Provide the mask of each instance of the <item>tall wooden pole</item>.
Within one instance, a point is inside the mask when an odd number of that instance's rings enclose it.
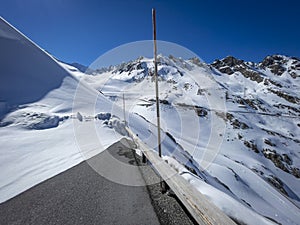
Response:
[[[159,101],[159,97],[158,82],[157,63],[157,52],[156,33],[156,12],[154,8],[152,10],[153,32],[154,50],[154,69],[155,83],[156,99],[156,103],[157,121],[157,133],[158,139],[157,137],[158,143],[158,151],[160,158],[161,156],[161,139],[160,124],[160,120]]]
[[[124,122],[126,126],[126,117],[125,104],[125,95],[123,92],[123,108]]]

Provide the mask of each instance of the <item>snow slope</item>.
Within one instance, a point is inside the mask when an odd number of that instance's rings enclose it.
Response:
[[[299,88],[300,64],[299,59],[276,55],[267,57],[259,64],[247,62],[230,57],[216,61],[210,65],[206,64],[195,58],[187,60],[171,57],[159,56],[159,78],[162,132],[162,146],[164,159],[211,201],[236,221],[247,224],[299,224],[300,218],[299,179],[300,157]],[[74,67],[57,61],[1,18],[0,23],[0,63],[1,67],[0,102],[0,203],[104,150],[109,145],[127,135],[122,111],[124,94],[126,106],[125,118],[127,126],[135,133],[151,148],[157,151],[156,134],[156,116],[154,98],[153,60],[141,57],[130,62],[97,71],[103,71],[98,74],[84,74]]]
[[[68,71],[64,68],[51,56],[37,46],[0,17],[0,68],[1,74],[0,91],[1,115],[0,120],[0,202],[3,202],[33,186],[57,174],[102,151],[122,137],[111,128],[103,124],[101,120],[93,118],[100,112],[112,112],[112,103],[92,88],[81,82],[77,73]],[[115,108],[114,113],[118,115],[119,109]],[[81,142],[86,139],[87,145]]]
[[[237,221],[248,224],[299,224],[300,219],[299,178],[300,158],[299,89],[300,63],[299,59],[282,56],[268,56],[261,64],[250,63],[230,57],[215,62],[210,65],[204,63],[195,58],[188,60],[178,59],[172,56],[166,57],[160,55],[158,66],[162,131],[162,148],[165,159],[212,201],[226,213]],[[102,92],[116,104],[122,107],[124,93],[127,112],[126,117],[129,126],[150,148],[157,149],[156,138],[156,119],[153,70],[153,59],[141,57],[133,61],[105,69],[103,73],[91,75],[87,75],[83,78],[89,85]]]

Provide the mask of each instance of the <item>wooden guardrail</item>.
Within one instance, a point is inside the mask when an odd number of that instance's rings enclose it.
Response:
[[[206,199],[206,197],[197,190],[181,176],[169,165],[162,159],[158,155],[155,151],[149,149],[131,130],[127,129],[130,135],[133,139],[137,146],[142,152],[162,178],[168,185],[176,195],[192,216],[199,225],[237,225],[233,221],[218,208]]]

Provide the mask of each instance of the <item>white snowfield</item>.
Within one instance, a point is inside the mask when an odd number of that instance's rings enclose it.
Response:
[[[159,72],[160,80],[159,85],[160,89],[163,157],[186,179],[211,201],[228,215],[241,223],[250,224],[300,224],[300,180],[290,172],[300,167],[300,150],[299,103],[288,102],[269,90],[272,84],[265,85],[249,79],[237,72],[232,75],[223,74],[210,66],[195,60],[185,60],[160,56]],[[124,92],[126,107],[126,121],[130,129],[152,149],[157,150],[156,126],[155,97],[153,77],[148,75],[153,73],[153,59],[141,58],[123,65],[113,67],[107,72],[99,74],[89,75],[79,72],[76,68],[57,61],[25,37],[18,31],[0,18],[0,63],[1,67],[0,100],[0,203],[106,149],[110,145],[127,135],[123,122],[122,97]],[[268,69],[260,69],[263,77],[277,83],[278,90],[299,98],[299,70],[295,79],[285,73],[281,76],[276,76]],[[280,169],[271,159],[276,153],[280,156],[287,171]],[[286,67],[292,67],[293,59],[287,58]],[[251,107],[252,103],[258,110]]]
[[[300,181],[298,175],[292,174],[291,170],[299,170],[300,164],[299,158],[300,154],[299,107],[299,102],[288,101],[274,93],[270,89],[282,91],[287,94],[299,98],[300,85],[299,80],[300,70],[295,70],[298,75],[295,79],[286,72],[279,76],[275,75],[267,68],[258,70],[263,79],[270,80],[268,84],[249,79],[237,72],[232,75],[223,74],[212,67],[194,59],[188,60],[177,59],[173,57],[159,56],[158,72],[160,77],[159,86],[160,90],[162,134],[162,148],[164,157],[172,165],[203,194],[227,214],[231,217],[246,224],[299,224],[300,218],[300,188]],[[156,114],[154,101],[155,97],[153,77],[153,59],[140,58],[131,62],[112,67],[110,71],[82,77],[88,84],[103,93],[121,107],[123,103],[123,93],[125,97],[127,113],[126,119],[131,130],[151,148],[157,150],[156,135]],[[286,71],[296,60],[284,56],[280,56],[285,61]],[[289,159],[276,166],[277,159]],[[279,168],[281,166],[291,169],[288,173]],[[140,126],[143,120],[150,123],[145,126]],[[272,86],[271,82],[276,83],[276,87]],[[253,65],[254,70],[259,65]],[[140,120],[137,127],[136,120]],[[274,163],[270,158],[274,157]]]
[[[107,126],[102,124],[103,120],[95,119],[96,114],[102,112],[111,112],[112,104],[94,89],[79,83],[78,79],[65,69],[52,57],[29,40],[0,17],[0,65],[1,75],[0,90],[1,114],[0,137],[0,202],[3,202],[39,183],[72,167],[89,157],[102,151],[115,142],[119,140],[122,136]],[[95,127],[100,138],[93,140],[90,131],[90,127]],[[78,142],[82,140],[86,140],[86,145]],[[118,108],[114,112],[118,116]]]

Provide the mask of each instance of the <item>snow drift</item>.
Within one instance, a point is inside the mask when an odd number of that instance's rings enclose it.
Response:
[[[76,72],[72,73],[63,68],[55,59],[28,39],[0,17],[0,69],[1,73],[0,92],[0,182],[0,202],[5,201],[35,185],[61,172],[102,151],[122,137],[112,129],[102,124],[100,120],[93,118],[99,112],[112,112],[112,103],[92,88],[80,81]],[[91,136],[91,128],[101,135],[101,141],[97,135]],[[89,144],[79,142],[85,139]],[[113,111],[118,115],[118,107]]]

